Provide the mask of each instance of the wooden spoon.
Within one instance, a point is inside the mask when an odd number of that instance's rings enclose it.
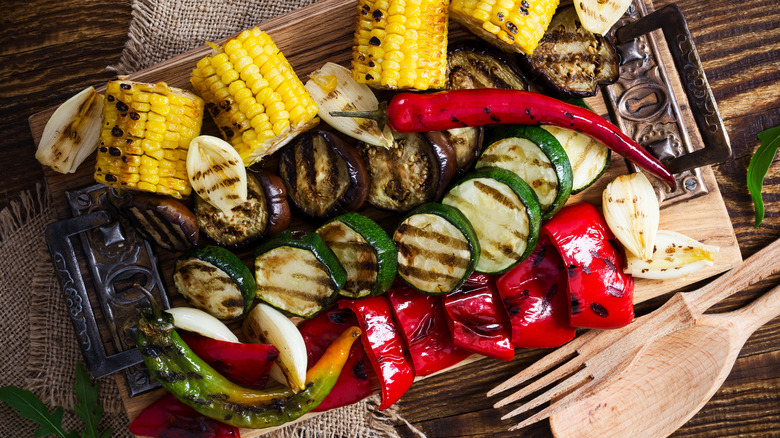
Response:
[[[619,437],[666,437],[684,424],[704,406],[719,388],[728,375],[744,343],[754,331],[780,314],[780,285],[740,310],[722,314],[702,315],[692,327],[681,329],[656,338],[643,347],[625,370],[576,403],[550,417],[551,428],[555,437],[596,437],[600,438]]]

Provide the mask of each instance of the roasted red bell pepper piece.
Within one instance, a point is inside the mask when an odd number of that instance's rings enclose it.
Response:
[[[353,310],[364,333],[361,337],[364,348],[381,383],[382,400],[379,407],[380,410],[386,409],[400,399],[412,385],[415,376],[413,363],[407,354],[400,330],[393,320],[389,303],[385,296],[377,296],[353,300],[339,300],[338,304],[340,308]]]
[[[371,395],[373,391],[370,377],[373,373],[362,344],[357,342],[352,345],[349,356],[335,385],[327,396],[313,411],[324,411],[355,403]],[[298,327],[302,335],[307,348],[308,364],[311,366],[317,362],[330,344],[350,327],[358,325],[358,321],[352,312],[348,310],[335,308],[321,313],[311,319],[303,321]]]
[[[529,125],[548,124],[578,131],[595,139],[645,170],[658,177],[674,190],[676,183],[674,176],[662,163],[644,148],[603,118],[591,111],[538,93],[517,90],[495,89],[462,89],[423,94],[415,93],[397,93],[387,106],[384,117],[378,114],[352,114],[356,117],[369,117],[382,120],[397,132],[417,132],[438,131],[467,126],[477,126],[495,124],[522,124]]]
[[[569,311],[567,274],[560,256],[555,248],[546,236],[541,239],[532,254],[517,266],[497,279],[496,286],[511,320],[513,346],[520,348],[553,348],[564,344],[574,339],[576,330],[569,323]]]
[[[187,332],[181,331],[180,336],[193,352],[225,377],[234,382],[250,388],[263,389],[268,381],[269,371],[279,354],[278,350],[273,345],[265,344],[235,343],[213,339]]]
[[[501,304],[501,299],[496,290],[494,277],[483,274],[472,274],[458,291],[446,295],[444,303],[449,326],[453,336],[454,345],[463,349],[497,359],[509,361],[514,357],[514,348],[511,341],[510,326],[509,320],[505,310]]]
[[[238,428],[207,417],[197,412],[192,408],[182,403],[172,393],[167,393],[144,409],[130,424],[129,431],[135,435],[159,438],[241,438]]]
[[[575,327],[592,328],[614,328],[628,325],[634,318],[633,299],[634,282],[632,277],[624,272],[625,264],[623,250],[609,229],[603,216],[591,203],[583,202],[563,208],[542,227],[542,234],[548,236],[558,251],[566,267],[569,287],[570,307],[570,324]]]
[[[442,295],[428,295],[420,293],[408,286],[401,284],[397,284],[386,293],[391,303],[395,319],[401,329],[414,365],[416,376],[426,376],[455,365],[472,354],[455,346],[446,318]]]

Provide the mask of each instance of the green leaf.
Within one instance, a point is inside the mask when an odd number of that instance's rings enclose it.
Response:
[[[0,387],[0,400],[17,410],[22,417],[29,419],[37,423],[40,427],[35,433],[35,437],[42,437],[50,435],[54,435],[63,438],[78,438],[78,434],[75,432],[66,433],[62,426],[63,408],[59,407],[51,414],[41,400],[34,394],[28,390],[13,386]]]
[[[74,406],[74,410],[84,423],[85,429],[81,436],[84,438],[101,438],[105,435],[98,434],[98,426],[103,415],[103,408],[98,399],[98,388],[92,382],[90,377],[83,364],[78,362],[76,372],[76,380],[75,389],[77,402]],[[108,432],[110,437],[110,429]]]
[[[758,137],[761,142],[761,144],[752,157],[748,167],[747,178],[747,185],[752,197],[755,208],[755,225],[756,229],[762,222],[764,215],[764,207],[762,195],[763,183],[765,177],[774,159],[775,154],[780,146],[780,125],[758,133]]]

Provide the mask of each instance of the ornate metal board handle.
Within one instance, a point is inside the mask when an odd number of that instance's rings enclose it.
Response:
[[[731,149],[729,139],[707,80],[685,19],[677,4],[670,4],[638,20],[632,22],[618,29],[615,33],[616,43],[621,44],[660,28],[663,32],[690,105],[694,119],[702,137],[705,147],[674,158],[666,164],[674,174],[704,166],[722,163],[731,157]]]
[[[142,361],[140,353],[137,349],[123,351],[109,356],[102,342],[92,304],[88,295],[71,238],[84,232],[111,223],[111,218],[106,211],[98,211],[90,214],[56,222],[47,226],[45,231],[47,244],[50,251],[66,302],[68,310],[86,366],[93,378],[100,378]]]

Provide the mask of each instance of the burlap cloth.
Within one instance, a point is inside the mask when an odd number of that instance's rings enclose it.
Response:
[[[36,193],[27,193],[0,212],[0,263],[2,315],[0,319],[0,386],[17,385],[32,390],[50,407],[61,405],[66,408],[64,423],[67,429],[81,428],[81,422],[71,410],[75,401],[73,388],[76,362],[82,360],[67,313],[65,304],[43,236],[46,225],[56,219],[47,190],[39,188]],[[211,40],[231,35],[275,16],[309,4],[313,0],[293,0],[279,4],[271,0],[132,0],[132,18],[128,39],[119,64],[109,67],[119,73],[126,74],[147,67]],[[353,437],[357,438],[398,437],[394,424],[405,423],[393,407],[381,412],[377,411],[378,397],[374,396],[360,403],[332,411],[310,420],[295,424],[269,435],[281,437]],[[99,379],[101,401],[106,413],[100,430],[110,427],[114,429],[114,437],[130,437],[127,419],[114,378]],[[36,427],[32,421],[22,418],[4,403],[0,403],[0,438],[33,437]]]

